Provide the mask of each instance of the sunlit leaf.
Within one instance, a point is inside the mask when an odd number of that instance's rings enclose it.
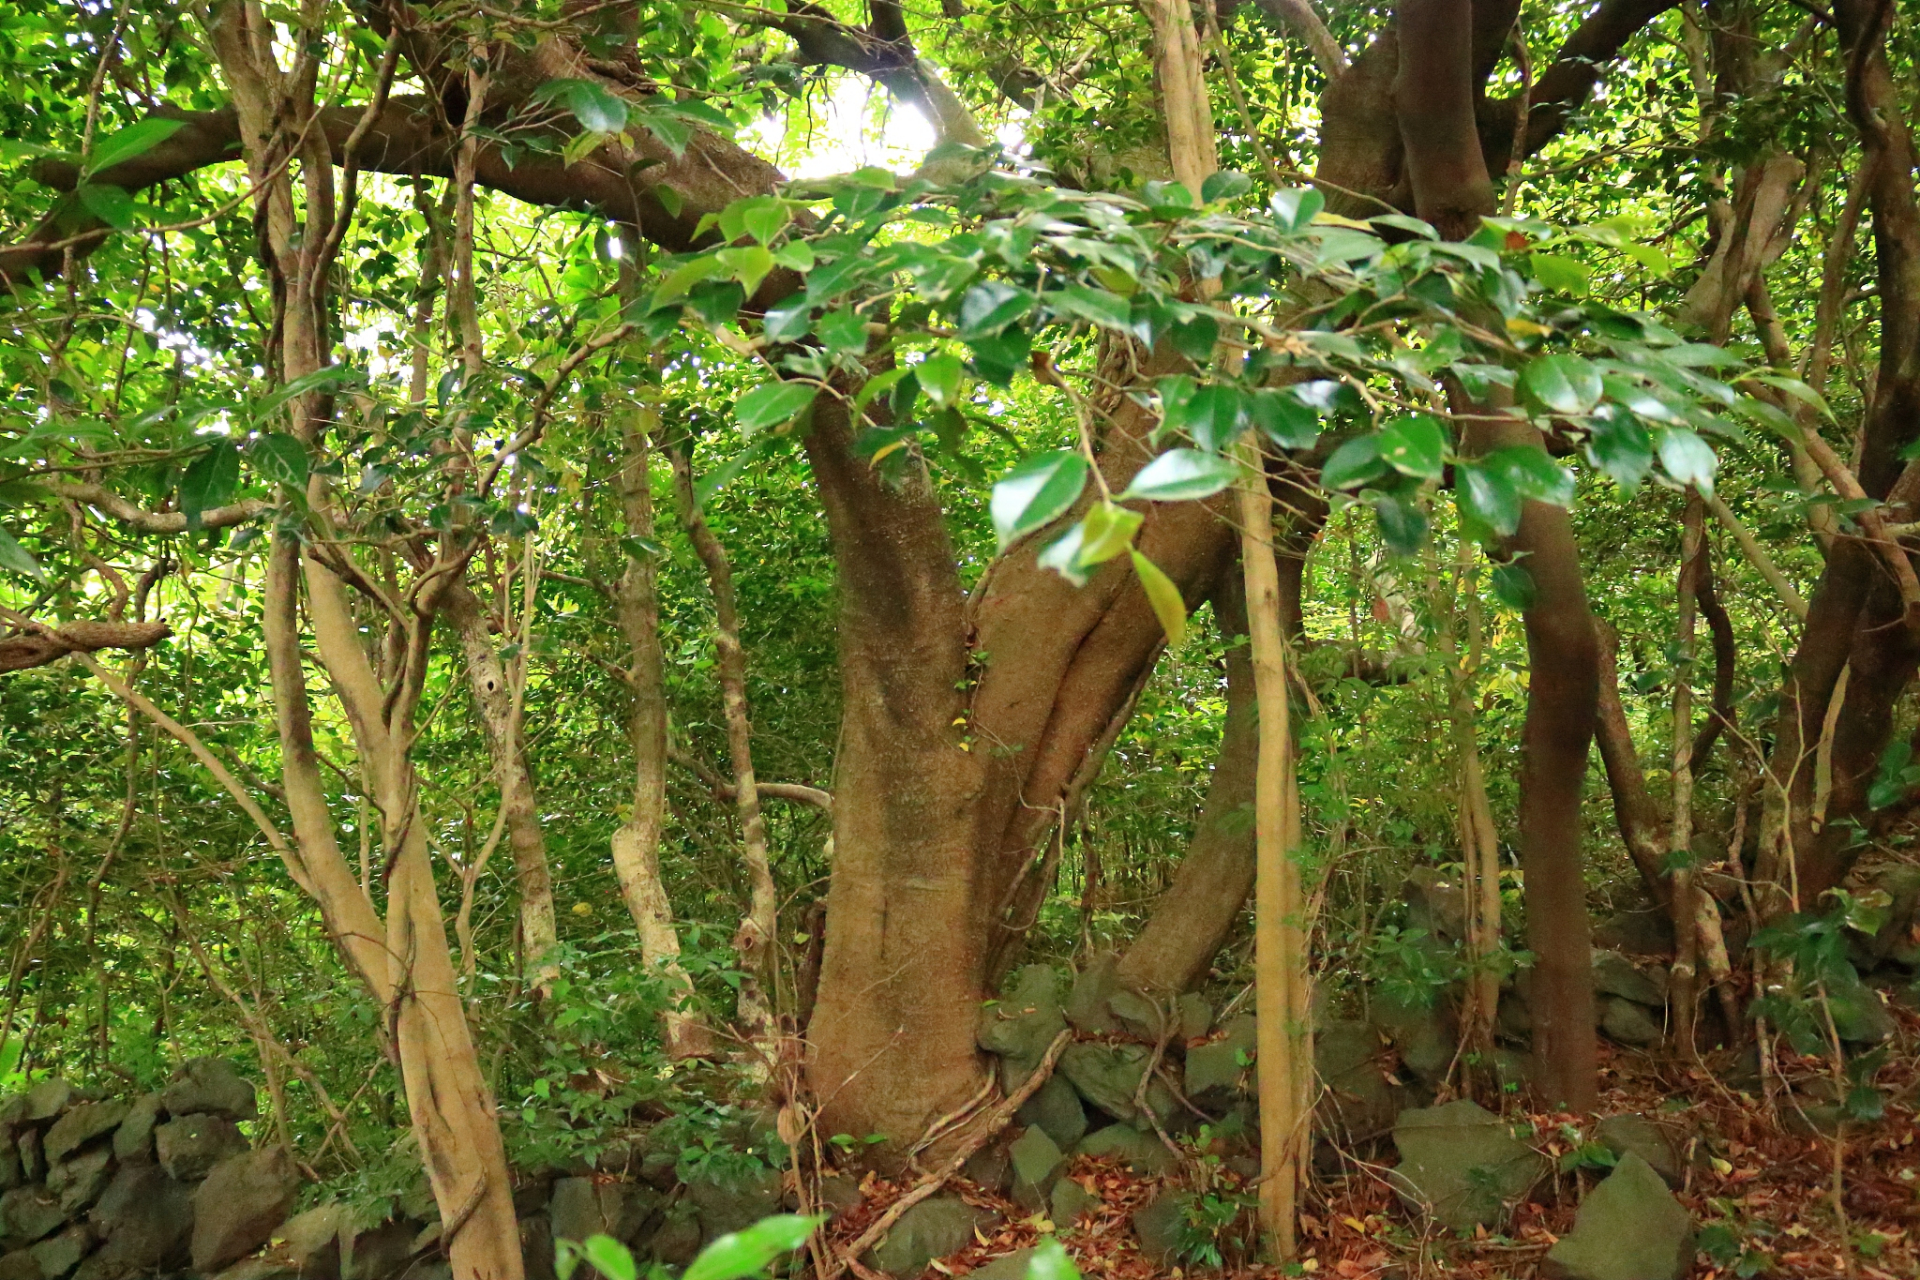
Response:
[[[1443,474],[1447,439],[1445,429],[1436,418],[1425,414],[1411,414],[1390,419],[1378,433],[1377,446],[1380,458],[1403,474],[1422,479],[1437,479]]]
[[[189,530],[199,530],[204,510],[221,506],[231,501],[238,483],[240,464],[239,452],[231,442],[223,440],[215,442],[212,447],[185,470],[179,485],[179,503]]]
[[[818,388],[808,383],[781,381],[760,386],[742,396],[734,406],[735,417],[744,432],[750,435],[786,422],[807,408],[818,394]]]
[[[1711,447],[1697,434],[1684,428],[1668,428],[1661,433],[1658,443],[1658,452],[1662,467],[1671,478],[1681,485],[1692,485],[1708,498],[1712,496],[1718,461]]]
[[[1089,472],[1085,459],[1073,450],[1057,450],[1030,457],[1014,467],[993,487],[990,503],[990,512],[1000,547],[1003,551],[1012,542],[1064,514],[1079,497]]]
[[[1145,519],[1140,513],[1109,502],[1102,502],[1093,506],[1081,522],[1082,536],[1078,556],[1078,563],[1084,567],[1094,566],[1113,558],[1131,546],[1133,536]]]
[[[1183,501],[1209,497],[1232,485],[1237,472],[1235,465],[1219,453],[1177,448],[1163,453],[1151,461],[1138,473],[1120,496],[1124,499],[1143,499],[1155,501]]]
[[[1528,363],[1521,375],[1522,386],[1539,405],[1554,414],[1577,415],[1586,413],[1599,403],[1604,390],[1599,371],[1587,360],[1572,354],[1556,354],[1539,357]]]
[[[41,582],[46,582],[44,571],[35,559],[4,529],[0,529],[0,568],[27,576]]]
[[[767,1218],[741,1231],[721,1236],[703,1249],[682,1275],[682,1280],[736,1280],[761,1273],[781,1256],[801,1247],[825,1218],[821,1216],[782,1215]]]
[[[82,174],[83,179],[144,154],[186,126],[185,120],[155,117],[137,122],[96,141],[90,153],[87,166]]]
[[[1136,549],[1130,552],[1133,567],[1147,596],[1150,605],[1163,628],[1170,648],[1177,648],[1182,642],[1186,633],[1187,615],[1181,592],[1169,577],[1150,560]]]

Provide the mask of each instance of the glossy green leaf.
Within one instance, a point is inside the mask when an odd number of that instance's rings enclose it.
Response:
[[[46,582],[45,573],[36,560],[4,529],[0,529],[0,569],[24,575],[41,582]]]
[[[821,317],[814,326],[814,332],[831,353],[859,356],[866,351],[868,344],[865,318],[851,308],[840,308]]]
[[[818,388],[808,383],[781,381],[760,386],[745,394],[735,403],[734,414],[744,433],[750,435],[787,422],[810,406],[818,393]]]
[[[812,1233],[824,1220],[823,1216],[781,1215],[767,1218],[741,1231],[721,1236],[703,1249],[682,1275],[682,1280],[734,1280],[760,1274],[780,1257],[801,1247]]]
[[[1177,648],[1184,640],[1187,624],[1187,614],[1181,591],[1164,572],[1138,550],[1131,550],[1130,555],[1132,564],[1150,604],[1166,635],[1170,648]]]
[[[232,500],[238,484],[240,465],[239,450],[229,441],[221,440],[216,442],[186,469],[179,484],[179,504],[189,529],[198,531],[204,511],[224,505]]]
[[[253,468],[268,482],[285,486],[297,493],[305,490],[310,470],[310,457],[306,446],[290,435],[274,432],[257,437],[248,445],[247,454]]]
[[[582,1243],[582,1252],[586,1259],[607,1280],[637,1280],[638,1268],[630,1250],[618,1240],[605,1234],[594,1234]]]
[[[959,337],[968,340],[997,333],[1011,323],[1027,314],[1035,301],[1034,295],[1027,290],[996,280],[987,280],[969,288],[962,297],[959,312]]]
[[[1030,457],[1014,467],[993,488],[989,508],[1001,551],[1022,536],[1048,524],[1066,512],[1078,498],[1087,480],[1088,466],[1081,454],[1071,450],[1057,450]]]
[[[1401,494],[1378,494],[1372,500],[1381,533],[1389,551],[1394,555],[1409,556],[1417,552],[1425,540],[1428,529],[1428,520],[1417,504]]]
[[[1201,192],[1202,202],[1209,203],[1239,199],[1253,189],[1253,181],[1248,175],[1234,171],[1218,171],[1208,176],[1203,182]]]
[[[1483,467],[1504,477],[1521,497],[1563,507],[1570,505],[1575,494],[1575,480],[1571,473],[1554,461],[1543,448],[1516,446],[1493,451],[1480,461]]]
[[[541,96],[560,100],[587,131],[602,134],[618,133],[626,127],[629,114],[628,104],[598,82],[583,79],[570,78],[551,81],[541,87]]]
[[[1662,468],[1677,483],[1694,487],[1707,497],[1712,497],[1718,461],[1711,447],[1697,434],[1684,428],[1669,428],[1661,433],[1657,448]]]
[[[1443,474],[1447,437],[1445,429],[1438,419],[1426,414],[1411,414],[1390,419],[1378,433],[1377,448],[1381,459],[1403,474],[1420,479],[1437,479]]]
[[[1551,413],[1565,415],[1585,414],[1600,402],[1604,389],[1599,371],[1587,360],[1572,354],[1556,354],[1539,357],[1528,363],[1521,375],[1522,386],[1535,402]]]
[[[1026,1280],[1080,1280],[1080,1274],[1057,1237],[1049,1235],[1042,1238],[1029,1259]]]
[[[1245,428],[1247,405],[1247,394],[1232,385],[1208,384],[1197,388],[1185,401],[1173,426],[1178,430],[1184,430],[1200,447],[1216,451],[1224,450],[1238,438]]]
[[[965,367],[961,357],[951,352],[941,352],[929,357],[915,367],[920,389],[936,407],[945,408],[962,403],[965,382]]]
[[[1077,558],[1081,567],[1089,567],[1106,562],[1130,547],[1134,535],[1145,519],[1141,513],[1106,501],[1093,505],[1081,522],[1082,536]]]
[[[296,398],[311,393],[336,392],[351,387],[365,385],[366,375],[364,371],[348,365],[330,365],[310,372],[281,385],[262,401],[252,417],[255,424],[265,424],[281,406]],[[443,405],[461,381],[456,377],[442,400]]]
[[[1320,414],[1291,390],[1260,389],[1247,396],[1247,412],[1249,423],[1265,437],[1280,447],[1290,449],[1310,449],[1318,442],[1320,427]]]
[[[186,125],[184,120],[156,117],[137,122],[96,141],[90,153],[87,166],[81,175],[83,179],[138,157],[166,140]]]
[[[1551,253],[1535,252],[1528,257],[1534,278],[1546,289],[1584,297],[1588,289],[1589,269],[1576,259]]]
[[[1235,465],[1219,453],[1177,448],[1161,454],[1148,463],[1133,479],[1120,496],[1124,500],[1139,499],[1170,502],[1200,499],[1214,495],[1232,484],[1237,474]]]
[[[1523,612],[1532,607],[1536,593],[1535,582],[1523,562],[1517,561],[1495,565],[1490,577],[1490,585],[1496,598],[1510,607]]]
[[[1389,470],[1387,463],[1381,458],[1377,436],[1369,434],[1346,441],[1335,450],[1324,465],[1322,471],[1322,483],[1329,489],[1352,489],[1385,475]]]
[[[1270,200],[1270,206],[1282,228],[1288,231],[1299,231],[1308,226],[1325,207],[1325,199],[1316,188],[1286,188],[1274,192]]]
[[[1076,586],[1085,586],[1090,577],[1080,562],[1080,551],[1085,532],[1084,522],[1075,522],[1060,535],[1045,546],[1037,557],[1037,564],[1058,573]]]
[[[1464,513],[1498,536],[1507,537],[1517,532],[1522,500],[1517,488],[1503,471],[1474,462],[1461,465],[1455,471],[1455,496]]]
[[[716,256],[729,275],[738,280],[750,297],[773,268],[774,262],[772,253],[762,245],[731,247],[718,251]]]
[[[1064,316],[1085,320],[1097,327],[1107,329],[1125,329],[1131,320],[1131,305],[1126,299],[1107,291],[1088,288],[1084,286],[1070,286],[1065,289],[1045,295],[1046,302]]]
[[[109,226],[122,230],[130,228],[135,221],[135,203],[131,194],[118,186],[91,183],[80,186],[76,194],[82,206]]]

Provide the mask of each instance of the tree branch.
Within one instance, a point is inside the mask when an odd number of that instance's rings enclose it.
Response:
[[[141,623],[79,621],[57,628],[38,626],[22,634],[0,639],[0,674],[48,664],[70,653],[90,653],[101,649],[144,650],[173,634],[170,627],[161,622]]]
[[[1313,7],[1311,0],[1255,0],[1260,9],[1290,29],[1305,42],[1322,72],[1331,79],[1345,72],[1350,64],[1344,51]]]

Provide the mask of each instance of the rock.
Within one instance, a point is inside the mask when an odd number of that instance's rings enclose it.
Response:
[[[1579,1209],[1573,1231],[1559,1240],[1546,1256],[1544,1274],[1557,1280],[1678,1280],[1689,1269],[1694,1256],[1692,1221],[1656,1171],[1635,1153],[1629,1152],[1604,1181],[1588,1194]]]
[[[675,1266],[684,1267],[698,1255],[701,1246],[702,1234],[699,1222],[693,1215],[690,1206],[675,1206],[679,1211],[670,1211],[662,1225],[651,1236],[645,1247],[646,1253],[664,1263]]]
[[[1607,996],[1598,1003],[1599,1026],[1610,1038],[1623,1045],[1642,1046],[1657,1044],[1662,1038],[1662,1030],[1645,1008],[1633,1001],[1617,996]]]
[[[1869,953],[1876,960],[1894,959],[1911,967],[1912,959],[1901,959],[1899,955],[1912,956],[1914,926],[1920,915],[1920,866],[1894,865],[1883,867],[1873,878],[1874,887],[1889,894],[1890,902],[1882,925],[1868,944]]]
[[[65,1110],[76,1097],[76,1091],[69,1082],[58,1078],[42,1081],[32,1086],[25,1094],[25,1120],[37,1122],[51,1120]]]
[[[975,1228],[981,1218],[978,1212],[956,1196],[936,1195],[907,1210],[870,1255],[872,1267],[897,1277],[915,1277],[932,1261],[963,1249],[973,1242]]]
[[[16,1140],[8,1126],[0,1126],[0,1192],[14,1189],[24,1181]]]
[[[1624,1114],[1605,1117],[1596,1125],[1593,1137],[1620,1158],[1630,1153],[1640,1156],[1670,1186],[1679,1186],[1684,1174],[1679,1150],[1670,1133],[1660,1125],[1640,1115]]]
[[[1066,1026],[1059,997],[1059,973],[1047,965],[1028,965],[1019,970],[1001,999],[981,1012],[975,1038],[982,1048],[1001,1057],[1002,1086],[1009,1091],[1018,1088],[1041,1062],[1054,1039]]]
[[[117,1127],[128,1114],[129,1104],[123,1101],[81,1103],[69,1109],[48,1131],[43,1140],[43,1153],[50,1165],[63,1160],[67,1155]]]
[[[158,1094],[148,1094],[134,1099],[114,1135],[112,1147],[115,1158],[121,1164],[147,1163],[154,1161],[153,1144],[153,1133],[158,1121],[160,1106]]]
[[[1076,1154],[1113,1159],[1126,1164],[1135,1172],[1147,1176],[1156,1176],[1171,1172],[1176,1163],[1172,1155],[1155,1135],[1143,1133],[1129,1125],[1114,1124],[1089,1134],[1077,1145]]]
[[[1516,1042],[1525,1042],[1530,1039],[1533,1027],[1531,1012],[1525,1000],[1514,991],[1504,991],[1500,995],[1496,1018],[1496,1034],[1501,1038]]]
[[[412,1225],[403,1221],[390,1221],[367,1231],[343,1236],[341,1255],[342,1276],[349,1280],[385,1280],[398,1275],[410,1260],[411,1243],[417,1232]]]
[[[46,1164],[43,1153],[41,1132],[36,1129],[27,1129],[17,1139],[15,1145],[23,1182],[32,1183],[43,1181],[46,1171]]]
[[[213,1272],[260,1248],[286,1220],[298,1190],[299,1178],[286,1151],[278,1146],[231,1156],[217,1163],[194,1194],[194,1223],[190,1250],[195,1271],[205,1274]]]
[[[1058,1069],[1084,1100],[1117,1119],[1126,1120],[1138,1115],[1133,1099],[1152,1052],[1143,1045],[1078,1042],[1068,1046],[1060,1057]]]
[[[1214,1011],[1210,1003],[1197,992],[1187,992],[1180,997],[1176,1006],[1179,1038],[1183,1041],[1192,1041],[1205,1037],[1211,1028]]]
[[[1659,907],[1641,907],[1618,912],[1597,924],[1593,932],[1593,944],[1595,948],[1609,949],[1626,955],[1653,956],[1671,955],[1675,950],[1671,918]]]
[[[1425,1006],[1376,993],[1372,1001],[1370,1021],[1388,1035],[1399,1052],[1402,1064],[1424,1083],[1433,1084],[1443,1079],[1454,1057],[1457,1046],[1457,1029],[1450,1011],[1437,1000]]]
[[[1077,976],[1064,1009],[1066,1019],[1080,1032],[1095,1035],[1110,1034],[1120,1029],[1119,1022],[1111,1009],[1110,999],[1121,990],[1116,973],[1119,957],[1114,952],[1103,952],[1093,958],[1085,969]]]
[[[1008,1151],[1012,1141],[1006,1134],[1002,1134],[975,1153],[963,1164],[961,1175],[984,1189],[996,1194],[1007,1194],[1011,1192],[1013,1181],[1012,1161]]]
[[[1014,1200],[1029,1209],[1040,1209],[1048,1203],[1048,1195],[1055,1178],[1065,1161],[1060,1148],[1045,1131],[1036,1126],[1029,1128],[1008,1150],[1014,1172],[1012,1194]]]
[[[1842,1040],[1851,1043],[1876,1043],[1890,1039],[1897,1033],[1897,1024],[1878,993],[1861,981],[1857,975],[1848,970],[1843,978],[1829,979],[1827,986],[1828,1002],[1835,1028]]]
[[[1391,1174],[1397,1190],[1413,1208],[1429,1211],[1440,1224],[1458,1232],[1480,1224],[1494,1229],[1504,1217],[1507,1203],[1522,1197],[1547,1171],[1547,1160],[1514,1135],[1507,1124],[1471,1101],[1462,1100],[1432,1108],[1404,1111],[1392,1133],[1402,1161]]]
[[[768,1169],[724,1184],[707,1178],[698,1179],[686,1185],[685,1194],[695,1207],[707,1242],[727,1233],[738,1231],[780,1211],[781,1181],[779,1171]]]
[[[1151,1260],[1163,1266],[1171,1264],[1178,1256],[1187,1220],[1187,1211],[1193,1200],[1192,1193],[1165,1190],[1133,1215],[1132,1223],[1143,1253]]]
[[[1070,1227],[1083,1214],[1093,1210],[1101,1205],[1101,1199],[1070,1178],[1063,1177],[1056,1180],[1049,1197],[1049,1217],[1059,1227]]]
[[[1252,1058],[1256,1049],[1256,1022],[1250,1014],[1231,1019],[1225,1026],[1225,1038],[1189,1049],[1186,1054],[1185,1087],[1188,1096],[1197,1102],[1203,1099],[1218,1104],[1223,1097],[1239,1089],[1244,1069],[1240,1057]]]
[[[60,1207],[58,1196],[41,1186],[24,1186],[0,1195],[0,1236],[22,1245],[34,1243],[66,1224],[67,1216]]]
[[[341,1268],[342,1240],[351,1238],[353,1225],[350,1211],[346,1205],[335,1202],[321,1205],[297,1215],[287,1221],[279,1231],[288,1258],[305,1280],[338,1280]],[[551,1257],[551,1243],[547,1251]]]
[[[82,1265],[81,1272],[104,1280],[174,1267],[185,1262],[193,1223],[192,1190],[165,1174],[157,1164],[120,1168],[89,1214],[92,1222],[106,1243]]]
[[[830,1174],[821,1178],[818,1185],[818,1210],[826,1212],[837,1218],[862,1202],[863,1197],[856,1179],[846,1174]]]
[[[0,1255],[0,1280],[43,1280],[38,1264],[30,1249],[22,1249]]]
[[[1121,1030],[1129,1034],[1151,1041],[1158,1042],[1166,1029],[1167,1012],[1162,1005],[1135,991],[1122,988],[1108,997],[1108,1008],[1119,1021]]]
[[[1592,952],[1592,972],[1593,988],[1597,994],[1618,997],[1653,1008],[1663,1008],[1666,1000],[1666,972],[1662,967],[1643,971],[1618,951],[1599,950]]]
[[[223,1058],[205,1057],[189,1061],[176,1071],[171,1082],[161,1093],[160,1104],[167,1112],[176,1117],[194,1114],[213,1114],[236,1120],[252,1119],[257,1113],[256,1095],[253,1085],[240,1076],[233,1066]]]
[[[212,1280],[298,1280],[300,1273],[288,1260],[270,1255],[245,1259],[218,1273]]]
[[[248,1143],[232,1120],[223,1116],[207,1114],[194,1114],[179,1117],[157,1127],[155,1133],[159,1163],[168,1175],[180,1181],[195,1181],[205,1176],[223,1159],[248,1151]]]
[[[1321,1108],[1323,1117],[1353,1140],[1363,1140],[1382,1134],[1392,1127],[1402,1105],[1400,1094],[1386,1082],[1378,1062],[1383,1049],[1379,1034],[1370,1023],[1346,1020],[1328,1022],[1316,1031],[1313,1043],[1316,1073],[1328,1091]]]
[[[1462,886],[1431,868],[1417,868],[1409,874],[1403,886],[1403,894],[1408,906],[1406,928],[1424,930],[1431,939],[1460,942],[1466,935],[1466,898]]]
[[[93,1247],[95,1240],[92,1230],[84,1224],[77,1224],[33,1246],[30,1251],[44,1280],[58,1280],[73,1271]]]
[[[110,1149],[102,1148],[72,1158],[52,1167],[47,1180],[48,1191],[58,1196],[61,1209],[71,1219],[96,1201],[107,1185],[112,1155]]]
[[[583,1241],[595,1234],[608,1235],[629,1244],[640,1236],[659,1205],[659,1195],[650,1187],[626,1182],[596,1183],[591,1178],[561,1178],[555,1182],[549,1211],[553,1238]]]
[[[1028,1247],[1003,1255],[968,1273],[971,1280],[1026,1280],[1028,1269],[1036,1249]]]
[[[1078,1094],[1070,1083],[1057,1074],[1050,1077],[1033,1096],[1018,1109],[1017,1116],[1020,1123],[1042,1129],[1062,1149],[1069,1148],[1088,1132],[1088,1120]]]
[[[542,1215],[520,1218],[520,1236],[525,1280],[556,1280],[554,1239],[548,1219]]]

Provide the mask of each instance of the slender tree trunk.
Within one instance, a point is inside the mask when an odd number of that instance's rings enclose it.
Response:
[[[690,458],[684,449],[667,446],[679,519],[705,568],[715,605],[715,643],[737,808],[751,900],[733,940],[745,978],[739,992],[739,1007],[751,1037],[760,1043],[773,1032],[778,898],[752,755],[752,734],[746,688],[746,660],[741,638],[737,603],[729,557],[700,512],[694,489]]]
[[[627,682],[631,698],[628,727],[634,757],[635,777],[631,814],[612,838],[612,857],[622,896],[638,930],[643,966],[662,981],[670,1006],[663,1011],[663,1029],[670,1057],[678,1060],[714,1056],[712,1033],[689,1007],[695,989],[681,962],[681,948],[659,864],[659,849],[666,811],[666,777],[669,749],[669,724],[658,613],[656,558],[644,548],[654,537],[650,453],[656,417],[650,405],[635,409],[624,427],[625,452],[619,480],[628,545],[625,569],[616,591],[616,612],[630,652]]]
[[[1692,671],[1696,637],[1696,607],[1703,542],[1704,507],[1700,496],[1689,489],[1685,502],[1680,568],[1677,584],[1676,664],[1672,713],[1672,783],[1673,811],[1668,848],[1668,859],[1676,952],[1671,974],[1672,1035],[1681,1054],[1696,1054],[1695,1026],[1699,907],[1692,865],[1693,791]]]

